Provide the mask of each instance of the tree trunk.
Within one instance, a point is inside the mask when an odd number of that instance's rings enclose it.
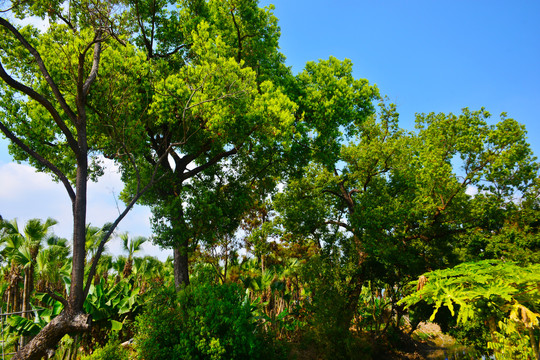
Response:
[[[528,328],[529,335],[530,341],[535,359],[538,360],[540,360],[540,356],[539,343],[537,343],[534,334],[534,329],[532,328]]]
[[[189,285],[189,270],[188,253],[188,249],[187,242],[184,243],[173,250],[174,258],[173,267],[174,265],[174,270],[175,286],[178,291],[181,287]]]
[[[173,250],[173,261],[175,284],[177,291],[183,286],[189,285],[189,240],[182,231],[186,229],[183,209],[181,206],[178,213],[171,221],[171,225],[175,231],[177,241],[179,241]]]
[[[65,311],[64,311],[43,328],[33,339],[12,358],[12,360],[24,360],[40,359],[47,355],[47,350],[55,346],[66,333],[88,331],[90,328],[90,324],[91,320],[89,314],[79,313],[75,314]]]
[[[28,344],[18,351],[12,359],[39,359],[45,356],[50,349],[54,349],[62,337],[68,333],[75,333],[90,330],[91,317],[83,312],[84,294],[84,281],[86,250],[85,246],[86,234],[86,214],[87,192],[88,162],[87,158],[86,131],[85,126],[78,126],[78,135],[80,152],[77,157],[76,196],[72,203],[73,221],[73,251],[70,293],[63,312],[43,328]],[[80,122],[85,124],[85,120]]]
[[[24,276],[22,306],[21,310],[22,312],[22,317],[27,319],[31,318],[30,314],[25,311],[29,310],[30,301],[31,287],[31,282],[33,282],[32,275],[32,265],[28,266],[30,267],[24,269]],[[28,342],[28,336],[21,336],[21,347],[25,346]]]
[[[357,311],[360,296],[362,289],[363,277],[360,273],[356,273],[358,274],[353,275],[348,284],[347,289],[345,296],[346,297],[343,312],[342,314],[338,314],[337,323],[338,326],[344,334],[347,334],[350,330],[351,325]]]
[[[122,272],[123,278],[127,278],[132,274],[133,264],[133,259],[130,255],[126,261],[124,268]]]
[[[68,298],[70,311],[77,313],[82,311],[84,300],[84,285],[85,263],[86,253],[85,249],[86,231],[86,214],[87,192],[87,179],[88,173],[87,160],[86,141],[79,141],[81,149],[79,154],[78,163],[76,185],[76,197],[73,206],[73,253],[70,292],[69,299]],[[85,129],[79,129],[79,138],[85,137],[80,131],[84,133]]]

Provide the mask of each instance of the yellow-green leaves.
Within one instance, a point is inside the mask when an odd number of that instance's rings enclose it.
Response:
[[[208,23],[202,22],[197,31],[192,34],[193,42],[193,59],[177,73],[173,73],[156,84],[156,92],[150,113],[156,115],[156,124],[165,123],[176,124],[187,134],[197,129],[221,144],[230,143],[239,144],[245,141],[251,136],[262,136],[265,142],[277,137],[288,131],[293,120],[294,104],[277,88],[269,80],[257,86],[256,73],[250,67],[245,67],[243,61],[237,62],[235,58],[227,56],[230,52],[220,36],[212,37]]]
[[[359,126],[367,117],[374,113],[373,101],[379,98],[377,87],[369,85],[366,79],[355,79],[352,75],[352,62],[348,60],[341,61],[331,56],[329,60],[321,60],[317,63],[311,62],[307,63],[304,71],[297,76],[300,92],[298,100],[300,111],[304,114],[303,119],[312,132],[314,156],[329,165],[337,160],[341,143],[356,134]]]

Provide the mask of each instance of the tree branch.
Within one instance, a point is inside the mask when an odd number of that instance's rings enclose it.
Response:
[[[242,39],[239,27],[236,21],[236,19],[233,11],[232,8],[230,12],[233,20],[233,22],[237,32],[238,44],[237,61],[239,64],[241,60],[242,48]]]
[[[124,210],[116,219],[111,226],[100,242],[92,263],[83,292],[83,298],[86,298],[88,294],[92,280],[95,274],[98,262],[104,249],[106,243],[109,239],[120,222],[127,214],[144,193],[150,189],[154,184],[160,180],[163,176],[156,180],[157,171],[160,164],[166,157],[170,150],[170,146],[167,152],[161,155],[156,164],[150,180],[141,191],[140,191],[133,197]],[[138,183],[137,188],[140,189],[140,183]]]
[[[60,302],[64,307],[66,309],[68,308],[68,304],[67,300],[53,292],[50,288],[46,287],[46,292],[49,296],[55,300]]]
[[[215,156],[207,162],[204,164],[200,166],[185,173],[184,174],[184,179],[187,179],[194,176],[199,173],[205,170],[211,166],[215,164],[222,159],[235,154],[239,151],[237,149],[236,147],[228,151],[224,152],[223,152]]]
[[[184,48],[188,48],[193,44],[182,44],[171,51],[167,53],[163,54],[158,54],[160,53],[153,54],[153,57],[164,58],[166,58],[176,53],[182,49]]]
[[[44,166],[53,172],[59,179],[63,184],[73,204],[74,203],[76,195],[69,181],[65,175],[54,165],[46,159],[36,152],[30,148],[25,144],[15,135],[0,121],[0,129],[5,135],[8,138],[13,142],[20,148],[31,156]]]
[[[101,34],[98,32],[95,37],[94,42],[93,40],[94,45],[93,64],[90,73],[87,78],[82,87],[84,97],[88,95],[90,87],[97,77],[99,67],[101,51]],[[90,43],[87,48],[84,50],[83,55],[85,55],[89,48]]]
[[[10,76],[5,70],[0,61],[0,77],[6,84],[14,89],[19,91],[40,103],[51,115],[53,119],[62,132],[66,137],[68,144],[74,153],[78,155],[79,153],[79,147],[77,142],[70,131],[67,126],[61,118],[60,115],[54,106],[44,97],[31,88],[19,82]]]
[[[2,26],[12,33],[23,46],[31,53],[35,60],[40,70],[52,91],[56,99],[61,107],[71,120],[75,123],[77,118],[76,114],[72,111],[50,75],[39,53],[22,35],[15,27],[3,18],[0,17],[0,25]]]
[[[352,229],[352,227],[350,225],[340,221],[332,220],[328,220],[324,222],[326,223],[324,224],[329,225],[337,225],[342,227],[349,231],[353,232]]]

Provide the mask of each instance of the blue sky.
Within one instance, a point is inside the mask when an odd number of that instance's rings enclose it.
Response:
[[[315,61],[333,56],[340,59],[349,58],[353,62],[355,76],[377,84],[382,94],[387,95],[396,104],[401,115],[401,126],[413,130],[415,112],[460,112],[463,107],[477,109],[483,106],[492,113],[494,123],[499,119],[499,114],[504,111],[527,127],[530,142],[536,154],[540,154],[540,147],[537,140],[540,133],[540,29],[540,1],[493,1],[474,0],[432,1],[397,0],[373,1],[273,0],[261,4],[274,3],[282,32],[281,48],[294,72],[301,72],[306,61]]]
[[[340,59],[349,58],[354,64],[354,75],[377,84],[381,92],[397,105],[401,115],[400,126],[410,130],[414,128],[414,113],[419,112],[460,112],[463,107],[477,109],[483,106],[493,114],[492,122],[497,122],[499,113],[504,111],[527,127],[529,139],[535,154],[540,154],[540,43],[540,1],[488,1],[482,0],[424,1],[402,0],[370,1],[274,0],[261,2],[261,6],[274,3],[282,32],[280,46],[294,72],[300,72],[307,61],[315,61],[333,56]],[[10,163],[6,140],[0,140],[0,214],[7,218],[17,217],[21,221],[36,217],[54,216],[60,223],[55,230],[63,236],[69,237],[71,222],[67,197],[61,186],[50,182],[45,175],[36,175],[29,169]],[[117,211],[114,197],[123,187],[116,174],[111,174],[90,189],[89,221],[96,225],[109,220]],[[140,206],[121,223],[120,229],[135,235],[150,235],[149,210]],[[157,254],[157,250],[147,247],[149,253]],[[111,251],[120,246],[112,244]]]

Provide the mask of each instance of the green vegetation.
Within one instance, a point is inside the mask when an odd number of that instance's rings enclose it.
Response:
[[[538,358],[540,303],[540,264],[520,266],[510,261],[485,260],[477,262],[461,264],[453,268],[433,271],[422,276],[417,284],[413,282],[409,285],[419,289],[400,301],[410,306],[423,302],[433,305],[434,310],[429,320],[434,320],[439,309],[446,307],[456,319],[456,328],[459,332],[459,326],[487,327],[483,330],[489,333],[485,344],[473,338],[478,350],[491,349],[498,359],[521,359]],[[467,341],[466,337],[462,340]]]
[[[429,341],[429,335],[410,336],[421,321],[434,321],[472,351],[504,358],[540,359],[539,166],[527,142],[525,127],[503,114],[495,124],[488,111],[463,109],[461,114],[417,114],[415,129],[400,129],[397,107],[388,103],[368,80],[353,78],[351,61],[333,58],[310,63],[296,76],[286,67],[278,46],[280,29],[271,8],[260,8],[256,0],[57,2],[9,2],[9,12],[20,18],[33,15],[50,21],[47,30],[16,26],[0,15],[0,130],[11,142],[10,151],[16,161],[25,161],[62,183],[73,205],[73,239],[60,239],[50,232],[55,220],[30,220],[21,231],[16,221],[0,221],[1,310],[15,313],[3,324],[7,351],[19,351],[13,359],[39,359],[56,350],[56,358],[123,359],[364,359],[403,356],[418,340]],[[86,222],[87,184],[104,174],[103,158],[112,159],[120,168],[125,187],[120,196],[127,207],[115,220],[96,228]],[[151,206],[154,243],[173,250],[174,256],[164,262],[137,254],[148,239],[115,233],[117,225],[136,202]],[[116,235],[122,240],[126,255],[106,253],[105,244]]]

